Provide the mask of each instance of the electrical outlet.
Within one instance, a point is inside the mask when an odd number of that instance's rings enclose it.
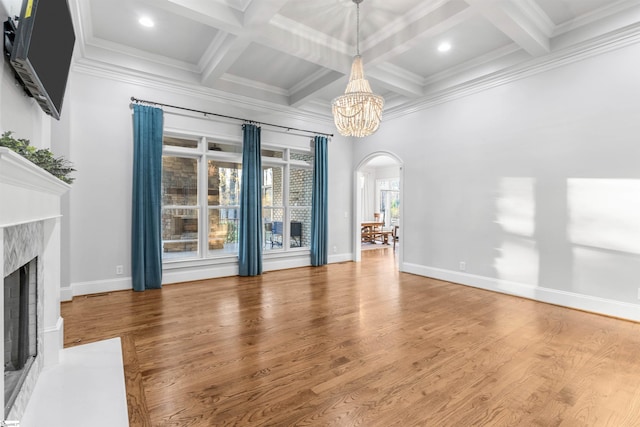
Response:
[[[466,271],[466,262],[462,261],[459,264],[459,270],[462,271]]]
[[[116,274],[118,275],[122,275],[123,273],[123,265],[117,265],[116,268]]]
[[[640,288],[638,288],[638,298],[640,301]]]
[[[337,253],[337,246],[333,246],[333,253]]]

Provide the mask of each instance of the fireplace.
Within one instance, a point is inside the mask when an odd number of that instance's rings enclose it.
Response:
[[[37,265],[37,257],[4,278],[4,373],[5,413],[9,413],[26,378],[37,354],[37,281],[36,277]]]
[[[71,187],[4,147],[0,147],[0,275],[4,280],[5,291],[0,294],[0,317],[5,320],[4,328],[0,329],[5,346],[5,374],[0,380],[5,402],[0,419],[0,426],[4,420],[21,421],[42,370],[58,363],[63,340],[63,320],[60,316],[60,281],[61,197]]]

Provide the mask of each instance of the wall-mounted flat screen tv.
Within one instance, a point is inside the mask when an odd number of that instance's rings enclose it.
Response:
[[[75,35],[69,6],[66,0],[23,0],[21,14],[15,26],[15,33],[12,45],[7,47],[5,42],[6,49],[10,51],[10,62],[27,90],[34,98],[45,112],[58,120],[60,116],[75,42]]]

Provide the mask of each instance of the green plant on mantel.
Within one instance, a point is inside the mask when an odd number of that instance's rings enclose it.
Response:
[[[69,184],[73,183],[74,179],[69,175],[75,171],[71,162],[61,157],[56,158],[49,149],[37,149],[30,145],[30,141],[26,139],[17,139],[13,137],[13,132],[9,131],[3,133],[0,139],[0,146],[6,147],[10,149],[53,175],[64,182]]]

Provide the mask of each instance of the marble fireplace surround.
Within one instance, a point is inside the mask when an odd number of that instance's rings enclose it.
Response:
[[[63,346],[63,321],[60,315],[60,236],[61,196],[69,190],[70,186],[8,149],[0,146],[0,273],[0,277],[4,278],[21,265],[22,258],[38,256],[39,317],[38,334],[38,355],[32,366],[15,403],[9,414],[3,414],[0,420],[20,420],[42,369],[59,363],[59,353]],[[0,318],[4,318],[4,301],[0,301]],[[4,377],[1,379],[0,389],[4,395]],[[0,334],[4,334],[4,328],[0,328]],[[0,292],[0,298],[4,298],[3,292]]]

